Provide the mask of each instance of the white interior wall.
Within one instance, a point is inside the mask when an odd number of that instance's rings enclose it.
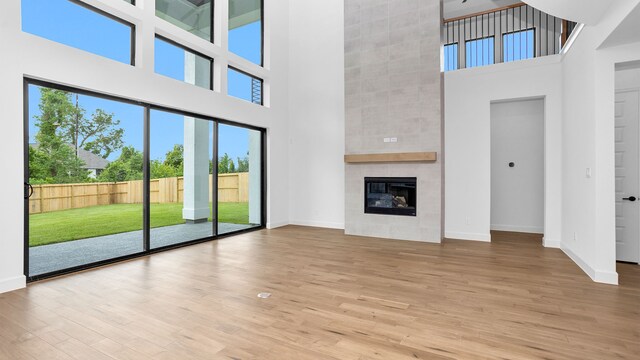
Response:
[[[337,228],[344,228],[344,134],[344,6],[343,1],[333,0],[320,2],[308,0],[296,0],[291,2],[291,20],[290,29],[291,39],[289,76],[290,96],[289,100],[290,136],[289,140],[290,178],[290,218],[292,224]]]
[[[529,99],[513,101],[491,103],[491,230],[537,233],[544,233],[544,99]],[[512,167],[508,166],[512,161],[516,165]]]
[[[592,279],[599,282],[617,284],[615,245],[615,170],[614,153],[615,149],[614,134],[615,64],[640,59],[640,42],[600,49],[601,44],[634,7],[637,1],[623,1],[612,6],[597,26],[585,27],[563,60],[563,80],[564,86],[563,139],[565,146],[563,152],[563,182],[565,190],[563,194],[563,225],[562,248]],[[586,176],[587,169],[591,171],[591,177]]]
[[[265,0],[265,70],[226,51],[225,45],[211,48],[203,41],[155,17],[153,0],[146,0],[136,8],[122,1],[87,0],[91,5],[111,11],[136,25],[136,66],[127,65],[22,32],[20,21],[20,1],[7,2],[0,13],[0,42],[11,56],[0,56],[0,106],[4,121],[0,142],[4,154],[12,154],[3,161],[4,176],[0,179],[0,195],[3,215],[0,219],[3,234],[0,238],[0,292],[6,291],[24,286],[23,263],[24,220],[23,181],[23,75],[39,79],[144,102],[267,128],[267,226],[272,227],[289,223],[288,115],[289,103],[289,5],[287,1]],[[226,86],[215,86],[222,92],[212,92],[153,73],[153,31],[175,39],[184,39],[186,45],[215,58],[217,67],[229,63],[254,72],[265,79],[266,106],[262,107],[225,95]],[[224,85],[225,73],[217,69],[216,74]]]
[[[559,247],[561,238],[562,184],[562,84],[560,56],[549,56],[540,58],[448,72],[445,76],[445,237],[467,240],[490,241],[491,209],[491,103],[496,101],[537,98],[544,98],[545,103],[544,118],[545,149],[544,160],[545,165],[544,184],[545,190],[544,245],[548,247]]]

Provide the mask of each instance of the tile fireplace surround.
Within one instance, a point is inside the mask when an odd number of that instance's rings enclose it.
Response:
[[[375,1],[345,0],[345,76],[346,132],[345,165],[346,187],[345,234],[431,242],[440,242],[442,234],[442,164],[440,155],[442,146],[442,82],[440,68],[440,34],[441,5],[439,0],[411,1]],[[372,214],[364,214],[364,177],[417,177],[417,213],[415,217]],[[401,158],[405,153],[418,154],[432,153],[435,160]],[[380,162],[351,162],[359,159],[375,158],[367,155],[376,154]]]

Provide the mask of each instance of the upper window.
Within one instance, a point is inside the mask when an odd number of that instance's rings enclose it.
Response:
[[[134,64],[133,40],[134,36],[134,26],[85,4],[69,0],[22,0],[22,30],[29,33],[118,61],[129,64]]]
[[[466,41],[466,67],[469,68],[494,64],[494,37],[488,37],[479,39]]]
[[[262,66],[263,60],[263,4],[262,0],[229,0],[229,38],[228,42],[230,51],[254,63]]]
[[[459,69],[458,58],[458,43],[453,43],[444,46],[444,54],[445,62],[444,71],[450,71]]]
[[[535,33],[534,29],[530,29],[504,34],[503,37],[503,50],[504,62],[520,60],[532,58],[534,57],[535,37]]]
[[[191,84],[211,90],[212,88],[212,69],[213,61],[212,59],[180,46],[169,40],[156,35],[155,44],[155,72]]]
[[[239,70],[229,67],[228,70],[228,95],[243,99],[250,102],[261,105],[263,104],[262,93],[263,82],[261,79],[254,77]]]
[[[161,18],[181,28],[206,40],[213,42],[213,8],[212,0],[184,0],[180,1],[172,0],[156,0],[156,16]]]

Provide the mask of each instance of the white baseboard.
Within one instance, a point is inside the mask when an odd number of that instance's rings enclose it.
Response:
[[[284,221],[282,222],[268,222],[266,226],[268,230],[269,229],[273,229],[289,225],[289,222]]]
[[[482,242],[491,242],[491,234],[468,233],[456,232],[445,232],[445,239],[460,240],[478,241]]]
[[[617,272],[609,272],[596,270],[596,273],[594,281],[601,283],[614,285],[618,285],[619,284],[618,280],[618,276]]]
[[[543,237],[543,246],[547,248],[555,248],[560,249],[561,247],[561,242],[557,240],[554,240],[548,239],[545,237]]]
[[[527,226],[523,226],[501,225],[493,225],[493,223],[490,227],[491,230],[498,231],[516,232],[540,234],[544,233],[544,227]]]
[[[313,227],[336,229],[344,230],[345,226],[344,222],[340,223],[334,222],[310,221],[300,220],[294,220],[289,224],[293,225]]]
[[[574,252],[566,246],[561,246],[562,251],[572,260],[595,282],[614,285],[618,285],[618,276],[617,272],[610,272],[598,270],[595,269],[589,265],[580,257]]]
[[[0,293],[8,292],[26,287],[26,278],[23,274],[23,276],[20,276],[12,278],[0,280]]]

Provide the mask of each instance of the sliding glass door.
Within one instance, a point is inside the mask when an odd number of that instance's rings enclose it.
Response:
[[[218,235],[261,226],[262,222],[262,132],[257,130],[225,124],[219,124],[218,130]]]
[[[25,87],[25,274],[32,280],[91,267],[172,247],[213,239],[217,236],[264,227],[264,130],[246,127],[228,122],[106,96],[28,79]]]
[[[143,251],[143,143],[144,107],[42,86],[28,85],[28,93],[28,178],[25,182],[31,195],[28,201],[28,275],[36,276],[138,253]]]
[[[206,120],[153,109],[151,113],[150,130],[150,235],[152,249],[212,237],[214,233],[212,206],[213,162],[213,122]]]

